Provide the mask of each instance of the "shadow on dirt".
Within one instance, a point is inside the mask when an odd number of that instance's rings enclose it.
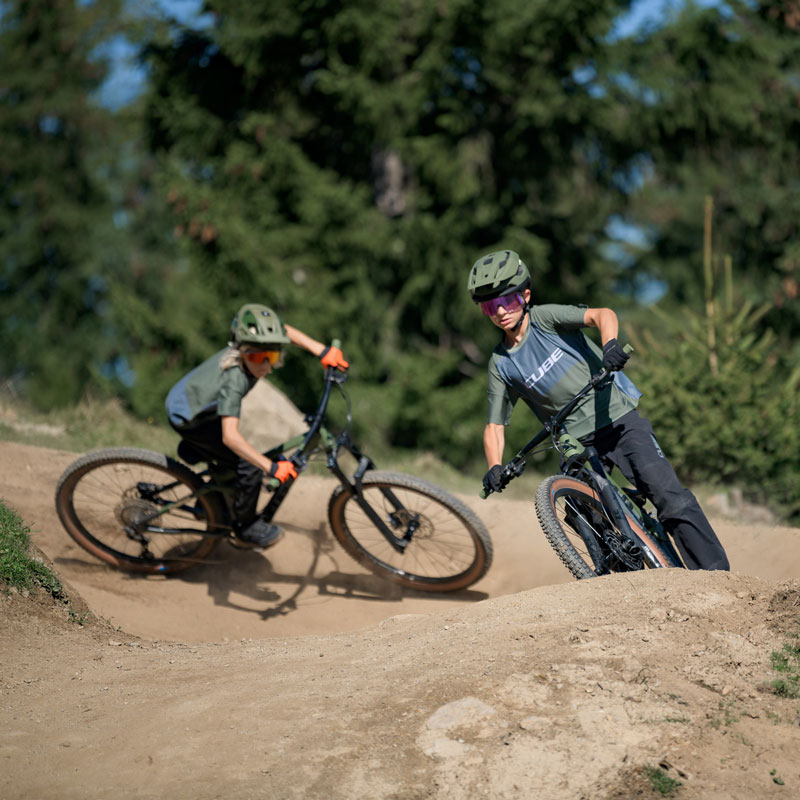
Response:
[[[300,603],[315,598],[333,597],[378,603],[400,603],[404,598],[415,597],[470,603],[488,599],[488,593],[466,589],[458,592],[429,592],[404,588],[386,579],[361,570],[328,534],[324,524],[313,530],[285,525],[286,536],[274,549],[264,551],[240,550],[223,543],[206,560],[195,567],[169,576],[140,574],[116,571],[119,576],[119,594],[135,594],[135,586],[143,581],[178,581],[189,584],[205,585],[214,605],[256,615],[264,620],[288,615],[297,610]],[[91,583],[93,573],[106,579],[116,572],[109,567],[92,560],[57,558],[58,565],[80,572]],[[279,548],[290,536],[295,539],[290,556]],[[236,600],[236,595],[255,602],[256,608]],[[298,538],[303,540],[303,546],[298,548]]]

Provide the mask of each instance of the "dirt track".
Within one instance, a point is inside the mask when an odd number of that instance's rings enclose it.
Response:
[[[670,775],[684,782],[681,798],[800,796],[800,703],[760,690],[773,678],[768,655],[790,636],[800,609],[800,530],[712,520],[731,558],[732,574],[661,572],[574,582],[546,544],[529,503],[463,498],[489,523],[496,559],[488,576],[466,592],[444,598],[402,593],[359,569],[326,533],[325,510],[332,483],[305,476],[278,517],[289,535],[265,555],[220,548],[217,562],[169,579],[141,579],[108,570],[70,542],[54,514],[52,495],[57,478],[75,454],[0,443],[0,493],[33,528],[32,538],[95,612],[117,630],[63,624],[48,616],[33,616],[18,596],[3,601],[1,730],[0,797],[130,797],[460,797],[627,798],[642,781],[635,769],[668,758]]]

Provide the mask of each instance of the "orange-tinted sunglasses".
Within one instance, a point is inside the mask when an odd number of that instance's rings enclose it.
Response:
[[[260,351],[246,351],[242,354],[246,360],[256,364],[261,364],[267,359],[273,367],[280,359],[282,352],[281,350],[262,350]]]

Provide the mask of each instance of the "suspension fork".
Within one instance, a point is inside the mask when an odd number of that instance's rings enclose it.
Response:
[[[329,452],[326,466],[350,492],[354,500],[394,550],[402,554],[406,550],[419,526],[418,514],[411,514],[402,537],[398,537],[382,518],[364,498],[362,480],[365,473],[375,468],[374,462],[367,456],[362,454],[358,448],[348,440],[340,443],[359,461],[351,481],[339,467],[337,459],[338,445]],[[401,502],[389,487],[381,487],[380,491],[395,510],[393,515],[406,510]]]

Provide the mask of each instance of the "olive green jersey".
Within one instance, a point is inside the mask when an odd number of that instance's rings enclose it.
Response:
[[[190,372],[171,389],[166,398],[166,408],[171,422],[179,426],[224,416],[240,417],[242,399],[253,387],[258,380],[241,366],[237,365],[223,370],[220,362],[227,351],[221,350]]]

